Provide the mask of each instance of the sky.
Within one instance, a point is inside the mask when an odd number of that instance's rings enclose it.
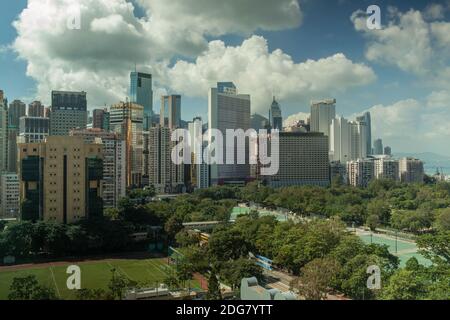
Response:
[[[126,100],[130,73],[136,65],[140,71],[152,73],[154,80],[155,112],[159,113],[159,99],[162,94],[182,94],[182,119],[189,120],[198,115],[206,118],[208,89],[220,81],[234,81],[240,93],[251,94],[252,111],[267,116],[274,94],[281,105],[287,123],[306,117],[311,100],[337,98],[337,113],[350,119],[369,110],[373,119],[373,138],[380,138],[396,152],[433,152],[450,156],[450,5],[450,1],[324,0],[136,0],[16,0],[3,3],[0,24],[0,86],[10,101],[20,99],[27,103],[38,99],[49,105],[51,90],[82,90],[87,92],[89,108],[93,109]],[[367,29],[367,6],[377,4],[381,10],[381,30]],[[80,28],[68,27],[68,21],[77,22],[79,16]]]

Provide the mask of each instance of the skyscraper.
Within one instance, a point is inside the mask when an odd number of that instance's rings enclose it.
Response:
[[[49,128],[50,130],[49,118],[39,117],[28,117],[24,117],[20,118],[19,133],[18,143],[34,143],[43,142],[45,138],[49,136]]]
[[[376,155],[383,155],[384,152],[382,139],[378,139],[374,141],[374,150],[373,154]]]
[[[37,220],[54,221],[62,223],[73,223],[86,218],[103,216],[102,183],[103,175],[102,144],[86,144],[82,137],[56,136],[49,136],[45,142],[19,144],[19,157],[20,161],[19,172],[20,192],[21,214],[22,220],[36,221]]]
[[[143,119],[144,115],[143,110],[143,106],[129,102],[121,102],[110,107],[110,130],[118,134],[121,140],[125,140],[126,158],[125,156],[126,166],[126,175],[127,187],[138,187],[142,186],[142,177],[144,172],[143,167],[143,152],[144,148],[143,143]]]
[[[271,128],[274,129],[281,131],[283,130],[283,121],[281,109],[278,103],[275,98],[276,97],[273,97],[273,101],[269,111],[269,116]]]
[[[149,184],[155,187],[156,192],[161,193],[175,193],[183,191],[184,179],[184,165],[176,165],[172,160],[172,149],[175,144],[171,140],[171,129],[157,125],[149,129],[149,171]]]
[[[161,127],[167,127],[173,130],[181,127],[181,95],[171,95],[169,96],[162,96],[161,99],[160,122]]]
[[[152,79],[152,75],[135,71],[130,73],[130,102],[140,105],[144,108],[144,130],[148,130],[153,120],[153,100]]]
[[[365,132],[366,142],[366,150],[368,155],[372,155],[372,137],[371,120],[371,116],[370,112],[365,112],[364,114],[356,119],[358,122],[366,124],[365,125],[365,129],[366,133]]]
[[[366,134],[367,132],[365,123],[356,121],[351,121],[353,122],[349,122],[350,136],[350,142],[351,158],[352,160],[363,159],[367,158],[367,153],[366,146],[367,148],[366,139]]]
[[[216,129],[221,131],[224,137],[226,136],[226,130],[230,129],[234,130],[239,129],[246,131],[250,128],[250,122],[251,106],[250,95],[244,94],[239,94],[234,84],[230,82],[219,82],[216,88],[211,88],[209,92],[208,105],[209,129]],[[237,164],[237,161],[235,160],[235,164],[212,164],[210,167],[211,185],[230,183],[245,183],[250,176],[250,169],[248,151],[248,143],[246,149],[239,152],[245,152],[246,164]],[[236,159],[238,151],[237,145],[234,149],[229,151],[233,153]],[[227,150],[224,143],[223,150],[223,156],[227,155]],[[209,142],[213,144],[213,138],[210,134]]]
[[[109,131],[109,127],[110,115],[107,109],[96,109],[94,110],[93,111],[93,128],[101,129],[107,131]]]
[[[52,103],[50,115],[50,135],[67,136],[70,130],[78,128],[85,129],[87,125],[87,120],[88,116],[87,107],[86,92],[57,91],[52,91]]]
[[[332,123],[330,129],[330,156],[331,160],[340,162],[344,164],[348,161],[352,159],[351,146],[351,136],[350,125],[347,119],[340,117],[332,120]]]
[[[8,115],[7,108],[4,98],[0,96],[0,153],[0,173],[7,170],[8,148],[8,118],[7,113]],[[1,93],[3,97],[3,92],[1,92]]]
[[[30,103],[28,107],[28,116],[31,117],[44,117],[44,112],[45,108],[40,101],[35,101],[31,103]]]
[[[191,175],[190,179],[193,187],[196,189],[209,188],[209,165],[203,161],[203,155],[205,147],[205,144],[203,140],[203,122],[201,118],[194,118],[193,121],[188,124],[189,134],[190,132],[191,160]]]
[[[120,199],[126,196],[126,178],[125,147],[125,141],[120,139],[117,133],[109,132],[96,128],[91,129],[75,129],[70,132],[70,135],[76,137],[83,137],[85,144],[102,143],[103,172],[102,189],[102,196],[105,209],[106,208],[116,208]]]
[[[8,131],[7,135],[8,139],[7,162],[7,172],[17,172],[17,137],[19,134],[19,130],[20,118],[26,115],[26,104],[19,100],[14,100],[10,105],[8,111]]]
[[[388,146],[387,145],[384,149],[384,155],[391,156],[392,154],[392,148]]]
[[[374,161],[371,159],[357,159],[359,160],[351,161],[347,162],[347,171],[348,181],[350,185],[357,187],[367,187],[371,181],[375,178],[375,172]]]
[[[319,132],[324,134],[325,136],[330,137],[330,127],[332,120],[336,118],[336,99],[329,99],[331,100],[311,101],[311,107],[310,128],[311,132]]]

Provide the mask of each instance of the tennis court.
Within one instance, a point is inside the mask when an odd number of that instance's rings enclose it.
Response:
[[[427,266],[431,265],[431,261],[428,260],[418,253],[418,248],[414,242],[400,239],[396,239],[392,237],[386,235],[382,235],[369,233],[359,233],[358,235],[365,243],[369,244],[371,243],[383,245],[387,245],[390,252],[400,258],[400,265],[403,267],[410,258],[414,257],[418,260],[420,264]]]

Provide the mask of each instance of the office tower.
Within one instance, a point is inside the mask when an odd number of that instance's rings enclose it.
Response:
[[[46,115],[44,114],[45,108],[40,101],[35,101],[31,103],[30,103],[28,107],[28,117],[43,117]]]
[[[211,88],[209,92],[208,107],[208,123],[209,129],[216,129],[222,132],[225,141],[226,139],[226,129],[234,130],[239,129],[246,131],[250,128],[250,122],[251,106],[250,95],[244,94],[239,94],[234,84],[230,82],[221,82],[217,84],[217,88]],[[236,145],[233,150],[228,150],[234,154],[235,164],[214,164],[210,165],[211,185],[215,185],[229,183],[234,183],[241,184],[246,182],[250,175],[250,169],[248,151],[248,142],[245,150],[238,150]],[[237,164],[237,153],[245,153],[246,164]],[[224,163],[226,162],[227,149],[224,142],[223,151]],[[210,144],[214,142],[211,134],[208,138]]]
[[[347,171],[348,183],[353,186],[358,187],[367,187],[372,180],[374,179],[375,175],[375,170],[374,161],[371,159],[360,159],[356,160],[347,162]]]
[[[50,116],[51,108],[49,107],[45,107],[44,110],[44,117],[49,118]]]
[[[330,174],[328,144],[328,137],[321,133],[283,132],[279,132],[279,170],[276,175],[264,177],[264,180],[272,187],[282,187],[296,185],[307,185],[328,186],[330,183]]]
[[[192,185],[194,189],[201,189],[209,187],[209,166],[203,159],[203,154],[205,149],[207,145],[203,140],[203,123],[202,118],[198,117],[194,118],[192,122],[188,123],[188,127],[190,135],[191,157],[190,176],[190,180]]]
[[[110,130],[118,134],[120,139],[125,140],[126,158],[125,156],[126,168],[126,183],[127,187],[142,187],[142,177],[144,173],[143,166],[143,153],[144,149],[143,140],[143,120],[144,115],[143,106],[129,102],[121,102],[110,107]]]
[[[49,136],[49,131],[50,127],[49,118],[39,117],[32,117],[24,117],[20,118],[19,132],[18,143],[35,143],[44,142],[45,138]]]
[[[143,118],[144,120],[144,130],[148,130],[152,123],[154,115],[153,110],[153,100],[152,79],[152,75],[135,71],[130,73],[130,102],[143,106],[143,110],[144,114]]]
[[[370,112],[365,112],[362,116],[358,117],[357,117],[356,121],[365,124],[366,150],[369,156],[372,152],[372,141],[371,116]]]
[[[392,151],[391,147],[387,146],[384,148],[384,155],[390,156],[392,155]]]
[[[367,157],[367,153],[366,134],[367,132],[365,123],[360,122],[356,121],[351,121],[353,122],[349,122],[350,140],[350,149],[351,153],[350,156],[351,160],[364,159]]]
[[[398,181],[400,177],[399,176],[399,161],[397,160],[392,159],[388,158],[378,158],[380,159],[375,159],[375,178],[378,179],[388,179]]]
[[[0,175],[0,218],[18,218],[19,210],[19,186],[18,175],[14,173],[4,173]]]
[[[102,189],[103,168],[102,153],[102,144],[86,144],[82,137],[56,136],[49,136],[45,142],[19,144],[19,156],[20,162],[19,171],[21,214],[22,220],[36,221],[37,220],[54,221],[62,223],[73,223],[86,218],[102,216],[103,212]]]
[[[86,92],[80,92],[58,91],[52,91],[52,103],[50,115],[50,135],[67,136],[70,130],[75,128],[86,129],[88,116],[87,107]]]
[[[340,117],[332,120],[330,128],[330,160],[338,162],[345,164],[347,161],[352,160],[351,145],[351,135],[350,125],[347,119]]]
[[[374,141],[374,155],[383,155],[383,144],[382,139],[378,139]]]
[[[8,124],[10,127],[17,128],[19,127],[19,122],[21,117],[26,116],[26,104],[19,100],[15,100],[9,105],[8,114]]]
[[[70,135],[76,137],[82,137],[86,144],[100,143],[102,146],[103,170],[102,193],[103,202],[105,208],[116,208],[121,198],[126,197],[126,179],[125,146],[125,141],[120,139],[117,133],[105,131],[97,128],[93,128],[91,129],[77,129],[71,130]]]
[[[7,170],[8,154],[8,119],[7,114],[8,114],[6,105],[4,103],[4,99],[0,100],[0,173],[5,171]]]
[[[171,95],[169,96],[162,96],[161,99],[160,122],[160,126],[169,128],[173,130],[181,127],[181,95]]]
[[[251,128],[256,130],[257,131],[261,130],[262,129],[268,129],[270,125],[270,121],[266,118],[256,113],[255,113],[251,115],[251,120],[250,118],[251,124]]]
[[[93,115],[92,128],[101,129],[109,132],[109,128],[110,116],[108,111],[105,107],[105,109],[97,109],[93,110]]]
[[[418,159],[410,158],[404,158],[399,160],[399,172],[401,181],[405,183],[423,183],[424,179],[424,166],[423,162]]]
[[[284,130],[283,129],[283,122],[281,109],[274,96],[272,104],[270,108],[269,113],[270,125],[272,129],[276,129],[280,131]]]
[[[172,150],[175,145],[171,140],[172,131],[167,127],[157,125],[149,129],[149,177],[149,185],[153,185],[157,193],[176,193],[183,192],[184,182],[184,165],[176,165],[172,160]]]
[[[314,101],[311,102],[311,107],[310,128],[311,132],[318,132],[322,133],[329,138],[330,134],[330,127],[332,120],[336,118],[336,102],[335,98],[330,100]]]

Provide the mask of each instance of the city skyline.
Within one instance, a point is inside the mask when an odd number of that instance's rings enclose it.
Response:
[[[5,72],[0,77],[0,82],[9,100],[21,99],[28,103],[38,99],[48,106],[51,90],[87,91],[90,110],[126,99],[128,89],[129,74],[136,64],[138,71],[152,73],[154,80],[154,106],[159,106],[160,95],[179,94],[183,96],[182,119],[190,119],[199,115],[206,119],[207,101],[207,90],[218,81],[232,81],[252,98],[252,110],[267,117],[273,94],[277,97],[283,111],[283,118],[287,121],[308,111],[309,100],[335,98],[341,115],[351,119],[368,111],[372,113],[373,139],[381,137],[397,152],[433,152],[450,156],[450,151],[442,147],[450,134],[446,126],[450,116],[448,112],[448,56],[446,32],[448,28],[449,6],[447,1],[395,3],[395,9],[386,1],[378,1],[382,14],[382,30],[373,31],[365,29],[363,17],[357,12],[366,10],[366,3],[335,2],[269,1],[252,11],[251,19],[237,23],[239,5],[234,3],[221,4],[218,10],[214,11],[214,4],[196,13],[185,9],[185,4],[175,1],[171,5],[174,13],[184,12],[176,27],[185,29],[176,38],[155,38],[154,30],[165,34],[164,23],[173,16],[169,14],[161,15],[162,21],[149,22],[147,10],[162,11],[160,1],[127,2],[127,6],[119,6],[124,1],[116,0],[107,8],[100,2],[82,0],[90,14],[81,13],[81,30],[66,30],[66,19],[63,13],[58,21],[44,14],[51,11],[62,12],[63,8],[53,1],[42,3],[31,0],[6,4],[4,27],[6,31],[0,38],[0,62]],[[197,13],[201,21],[208,20],[202,27],[194,28],[189,25],[189,17]],[[134,53],[109,46],[118,41],[124,41],[127,46],[137,45]],[[58,42],[63,49],[52,48],[52,40],[61,36],[61,41],[71,41],[75,46]],[[42,28],[36,28],[32,22],[36,18],[43,18]],[[27,51],[27,45],[42,49],[32,54]],[[48,30],[52,22],[59,26],[53,34]],[[402,43],[402,51],[390,50],[398,43]],[[315,18],[320,14],[325,15],[318,26]],[[221,11],[226,21],[216,14]]]

